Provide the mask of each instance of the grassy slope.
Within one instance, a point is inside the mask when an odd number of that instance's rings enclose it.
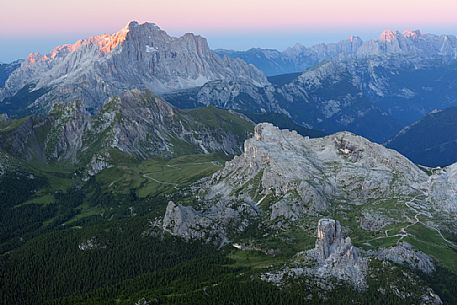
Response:
[[[200,108],[185,111],[193,120],[204,125],[210,129],[218,129],[223,130],[226,132],[232,132],[236,135],[240,137],[245,137],[253,129],[253,125],[247,120],[238,114],[229,112],[229,111],[220,109],[213,107],[208,107],[204,108]]]
[[[142,161],[121,161],[114,166],[101,172],[96,179],[102,185],[104,190],[119,193],[127,194],[132,188],[137,190],[139,197],[143,198],[156,195],[160,193],[174,193],[176,189],[183,188],[202,177],[209,175],[220,169],[226,156],[215,154],[210,154],[208,155],[194,155],[182,156],[168,160],[162,159]]]

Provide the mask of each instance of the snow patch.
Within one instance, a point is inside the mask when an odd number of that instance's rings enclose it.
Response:
[[[146,52],[149,53],[158,52],[158,48],[156,47],[151,47],[153,46],[146,45]]]

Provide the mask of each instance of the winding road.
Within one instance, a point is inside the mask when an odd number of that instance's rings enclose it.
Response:
[[[419,196],[419,195],[404,203],[408,208],[416,213],[414,216],[414,221],[406,226],[401,228],[399,233],[392,235],[387,234],[392,229],[388,229],[384,231],[385,236],[382,236],[368,240],[367,243],[371,241],[393,237],[400,237],[399,242],[406,237],[410,235],[407,231],[408,228],[417,224],[420,224],[424,226],[437,232],[443,240],[447,243],[453,248],[457,249],[457,245],[453,242],[445,238],[442,233],[438,228],[431,226],[423,222],[419,218],[419,216],[423,216],[430,217],[430,215],[423,212],[418,211],[417,208],[412,206],[414,202]]]

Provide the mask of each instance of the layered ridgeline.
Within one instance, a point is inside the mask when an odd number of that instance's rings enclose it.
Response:
[[[353,57],[360,58],[374,56],[397,55],[406,55],[427,58],[441,55],[455,58],[457,53],[457,40],[455,36],[451,35],[442,35],[426,34],[422,33],[418,30],[413,31],[407,30],[403,32],[387,30],[380,34],[379,39],[374,40],[364,41],[359,37],[355,36],[351,36],[347,39],[334,43],[322,43],[308,47],[298,44],[283,51],[271,49],[264,49],[254,48],[246,51],[216,50],[217,53],[223,56],[242,59],[248,63],[253,64],[267,75],[277,75],[297,72],[301,72],[325,60],[341,59]]]
[[[196,106],[211,104],[219,107],[235,109],[248,113],[255,112],[276,112],[286,114],[299,124],[329,133],[346,130],[359,134],[377,142],[383,143],[393,137],[403,128],[421,118],[426,114],[436,109],[442,109],[455,105],[457,100],[455,82],[456,68],[457,40],[454,36],[425,34],[416,31],[403,33],[395,32],[384,32],[379,39],[366,42],[354,38],[335,44],[325,44],[307,49],[303,52],[316,54],[314,64],[301,73],[270,77],[271,86],[260,88],[242,81],[234,82],[217,81],[208,83],[200,89],[188,93],[187,102]],[[169,97],[172,104],[178,99],[182,105],[186,97],[182,92],[178,98]]]
[[[176,109],[149,91],[129,90],[118,96],[109,98],[96,115],[92,115],[87,112],[84,104],[80,102],[56,103],[47,115],[35,115],[17,119],[3,118],[0,122],[0,149],[11,155],[26,161],[40,161],[45,163],[64,162],[85,166],[89,164],[90,172],[94,173],[110,166],[113,160],[113,152],[119,152],[133,158],[141,160],[153,158],[169,158],[187,154],[218,152],[229,155],[239,153],[244,139],[248,136],[253,125],[249,120],[237,114],[212,108],[183,111]]]
[[[454,106],[457,100],[455,82],[457,40],[454,36],[426,34],[416,31],[397,32],[386,31],[377,39],[364,42],[357,36],[335,44],[322,44],[308,48],[296,46],[284,52],[291,62],[307,62],[292,70],[302,72],[266,78],[262,72],[238,58],[228,58],[226,52],[217,54],[209,49],[205,39],[189,33],[179,38],[171,37],[153,24],[132,22],[124,29],[112,35],[100,35],[68,45],[58,47],[46,55],[32,54],[28,59],[14,64],[1,66],[2,77],[6,79],[0,90],[0,112],[7,113],[11,116],[19,116],[29,112],[49,110],[55,102],[80,100],[95,113],[109,96],[118,95],[128,88],[148,88],[160,94],[178,108],[192,108],[212,105],[220,108],[237,110],[253,117],[266,113],[276,113],[284,115],[293,121],[286,125],[297,124],[313,130],[320,130],[327,134],[343,130],[347,130],[381,143],[388,141],[401,130],[435,109],[442,109]],[[285,59],[278,61],[277,66],[289,66]],[[270,50],[266,57],[275,57],[274,52]]]
[[[255,129],[254,137],[246,141],[243,154],[226,163],[224,167],[210,178],[199,182],[193,189],[200,201],[190,206],[169,202],[164,218],[157,219],[153,226],[154,232],[163,232],[189,240],[200,240],[222,246],[234,246],[235,256],[262,256],[266,267],[258,272],[262,279],[285,287],[293,280],[308,279],[326,289],[333,289],[335,278],[362,291],[369,289],[390,293],[395,289],[399,298],[412,298],[422,304],[441,304],[439,298],[427,287],[426,274],[433,274],[438,267],[457,273],[457,256],[455,216],[457,209],[455,166],[427,172],[418,167],[397,152],[347,132],[316,139],[305,138],[294,132],[279,129],[270,124],[258,124]],[[393,283],[383,286],[383,276],[389,277]],[[403,275],[398,275],[397,265],[405,267]],[[314,247],[314,233],[318,226],[317,241]],[[411,270],[418,270],[419,277]],[[379,264],[383,260],[382,272]],[[339,220],[322,219],[328,217]]]
[[[131,21],[123,30],[111,35],[104,34],[77,41],[73,44],[63,45],[55,48],[48,54],[31,54],[9,76],[0,90],[1,112],[18,110],[15,97],[26,92],[41,92],[25,105],[21,105],[23,111],[35,109],[49,108],[52,102],[80,99],[93,108],[98,108],[108,96],[119,95],[123,90],[135,88],[146,88],[158,93],[168,92],[202,85],[209,81],[223,79],[240,79],[256,85],[264,85],[268,83],[264,75],[258,70],[239,59],[221,58],[209,49],[206,39],[189,33],[179,38],[172,37],[153,23],[140,24]]]

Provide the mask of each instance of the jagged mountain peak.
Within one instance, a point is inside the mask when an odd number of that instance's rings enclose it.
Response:
[[[359,36],[355,35],[350,35],[348,39],[350,41],[348,42],[355,43],[353,42],[362,43],[363,41]]]
[[[396,39],[397,39],[397,37],[401,35],[399,31],[387,30],[385,30],[380,34],[379,39],[381,41],[390,42]]]
[[[36,99],[33,105],[27,105],[34,108],[49,109],[56,100],[70,101],[76,99],[83,100],[90,108],[97,109],[110,96],[117,95],[126,90],[133,88],[148,89],[158,93],[163,93],[200,86],[210,81],[239,79],[257,86],[267,85],[268,81],[263,73],[241,60],[226,58],[222,59],[209,48],[207,40],[199,35],[188,33],[180,37],[172,37],[153,23],[141,23],[133,21],[116,33],[98,35],[69,44],[57,47],[46,55],[32,54],[6,80],[4,88],[0,88],[0,103],[4,98],[13,96],[25,86],[30,86],[33,90],[42,89],[47,92]]]
[[[418,30],[406,30],[403,32],[403,36],[406,38],[416,39],[422,35],[421,31],[417,29]]]
[[[48,62],[60,57],[64,57],[72,53],[76,52],[82,48],[94,48],[100,52],[100,55],[105,55],[110,53],[118,47],[122,45],[129,35],[137,35],[141,32],[152,34],[154,32],[159,32],[168,36],[161,28],[154,23],[146,22],[141,24],[136,21],[131,21],[124,27],[115,33],[109,34],[101,34],[78,40],[71,44],[66,44],[58,46],[53,49],[48,53],[43,55],[38,53],[30,53],[27,58],[27,62],[30,64],[34,64],[40,61],[44,61]]]
[[[400,38],[415,39],[419,38],[422,34],[420,30],[410,30],[408,29],[401,32],[397,30],[386,30],[381,33],[379,37],[379,40],[385,42],[391,42]]]

